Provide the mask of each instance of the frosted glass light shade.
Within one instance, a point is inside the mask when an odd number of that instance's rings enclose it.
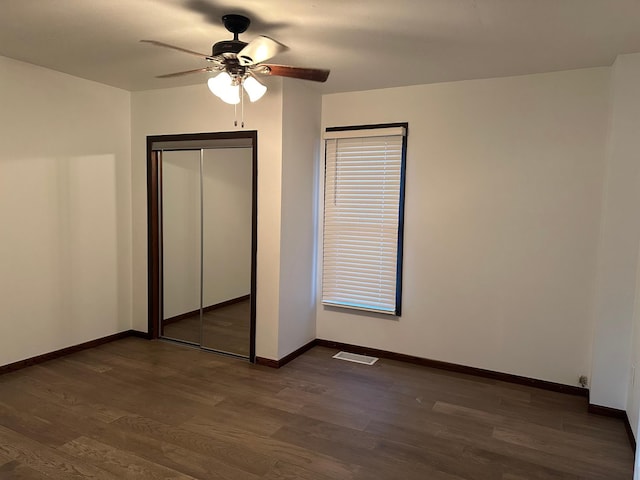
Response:
[[[240,89],[239,85],[232,85],[225,88],[225,90],[220,97],[225,103],[232,104],[238,104],[240,101]]]
[[[254,102],[258,100],[264,95],[268,88],[259,82],[252,76],[249,76],[243,80],[243,88],[247,93],[251,102]]]
[[[209,79],[207,83],[208,87],[212,93],[218,97],[226,103],[233,104],[238,104],[240,101],[240,96],[239,85],[234,85],[231,77],[227,72],[223,72],[218,75]]]
[[[225,87],[232,84],[232,80],[230,76],[227,72],[222,72],[214,77],[209,78],[207,83],[208,87],[213,94],[220,97]]]

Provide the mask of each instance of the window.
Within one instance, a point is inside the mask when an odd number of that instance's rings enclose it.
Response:
[[[328,128],[325,133],[325,189],[324,212],[322,301],[324,305],[344,307],[400,316],[401,310],[403,214],[407,123],[375,126]]]

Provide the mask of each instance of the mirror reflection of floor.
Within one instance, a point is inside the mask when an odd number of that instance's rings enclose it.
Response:
[[[204,347],[248,357],[249,353],[250,325],[250,300],[243,301],[209,311],[203,314],[202,331],[202,340],[201,345]],[[200,344],[200,320],[199,313],[181,320],[164,325],[163,337]]]

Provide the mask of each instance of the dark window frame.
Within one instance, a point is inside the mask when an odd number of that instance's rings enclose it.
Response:
[[[398,221],[396,271],[395,307],[394,316],[400,317],[402,313],[402,295],[403,261],[404,231],[405,194],[406,174],[407,141],[409,133],[409,122],[397,122],[395,123],[375,124],[348,126],[326,127],[324,132],[352,131],[389,128],[400,127],[404,127],[405,131],[402,140],[401,167],[399,201]],[[326,199],[326,140],[325,143],[324,181],[323,204],[323,236],[325,219],[324,210],[324,199]],[[346,306],[335,305],[335,308],[340,308],[351,309]],[[323,272],[324,270],[324,249],[323,251]]]

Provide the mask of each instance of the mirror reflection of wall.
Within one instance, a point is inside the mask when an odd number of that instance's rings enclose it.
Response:
[[[199,320],[200,298],[200,266],[201,262],[200,217],[200,150],[195,151],[164,151],[162,157],[162,194],[163,300],[164,336],[193,343],[200,344]]]
[[[163,261],[164,319],[162,336],[197,344],[203,347],[243,356],[249,356],[250,326],[252,183],[252,148],[221,148],[203,150],[201,170],[200,151],[164,151],[162,163]],[[202,294],[202,319],[199,313]],[[199,192],[202,184],[202,198]]]

